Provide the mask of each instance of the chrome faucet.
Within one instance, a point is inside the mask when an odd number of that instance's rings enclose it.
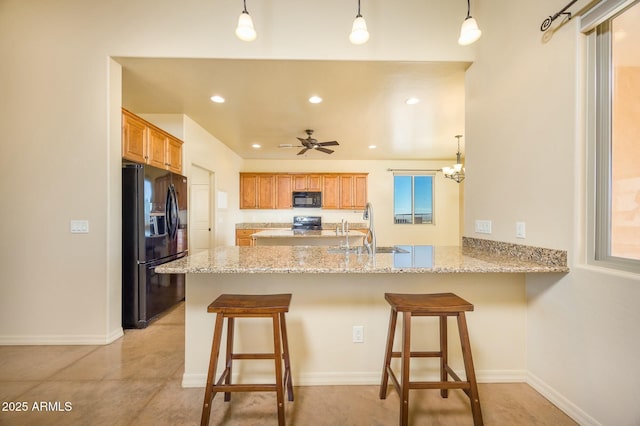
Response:
[[[370,202],[367,202],[363,215],[363,220],[369,220],[369,226],[364,240],[364,244],[369,254],[376,255],[376,240],[374,226],[374,221],[372,205]]]

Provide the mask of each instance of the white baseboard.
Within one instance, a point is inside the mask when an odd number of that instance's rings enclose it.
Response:
[[[119,328],[106,335],[39,335],[9,336],[0,336],[0,345],[12,346],[23,345],[105,345],[111,343],[124,335],[122,328]]]
[[[532,387],[566,414],[579,424],[583,426],[603,426],[598,421],[589,415],[542,380],[529,372],[527,375],[526,383]]]
[[[374,372],[357,372],[341,373],[337,372],[321,373],[310,373],[294,375],[294,386],[319,386],[342,385],[379,385],[381,378],[381,371]],[[527,372],[523,370],[480,370],[476,372],[476,377],[479,383],[521,383],[526,381]],[[204,387],[206,383],[206,373],[183,373],[182,387],[188,388],[195,387]],[[273,381],[273,376],[267,375],[246,375],[241,378],[243,383],[268,383]],[[437,375],[433,374],[424,375],[422,376],[413,374],[411,380],[438,380]],[[464,379],[464,373],[459,373],[460,377]],[[238,376],[232,379],[237,382]]]

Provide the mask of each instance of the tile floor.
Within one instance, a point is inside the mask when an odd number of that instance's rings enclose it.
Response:
[[[180,304],[144,330],[127,330],[124,337],[107,346],[0,346],[0,425],[199,425],[203,388],[181,388],[184,344],[184,305]],[[295,402],[286,402],[287,424],[292,425],[395,425],[398,420],[398,398],[396,392],[389,388],[387,400],[379,400],[377,386],[318,386],[295,388]],[[526,384],[480,384],[479,389],[485,425],[576,425],[573,421]],[[410,401],[410,422],[415,425],[472,425],[468,400],[461,391],[452,391],[448,399],[441,399],[438,391],[412,391]],[[231,403],[224,403],[219,395],[214,400],[210,425],[276,425],[275,395],[271,393],[234,394]],[[27,411],[14,411],[25,403]]]

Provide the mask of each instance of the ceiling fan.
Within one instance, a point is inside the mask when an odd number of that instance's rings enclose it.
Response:
[[[312,138],[313,130],[308,129],[304,131],[308,135],[306,139],[300,138],[296,138],[301,142],[303,149],[296,155],[303,155],[307,150],[313,149],[329,154],[333,153],[335,151],[323,147],[328,146],[337,146],[340,144],[336,141],[318,142],[316,139]]]

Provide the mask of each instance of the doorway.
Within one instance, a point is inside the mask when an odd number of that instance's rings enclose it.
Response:
[[[213,191],[215,187],[215,176],[214,172],[196,165],[192,165],[191,169],[190,184],[190,254],[194,254],[203,251],[208,250],[214,246],[215,236],[215,211]]]

